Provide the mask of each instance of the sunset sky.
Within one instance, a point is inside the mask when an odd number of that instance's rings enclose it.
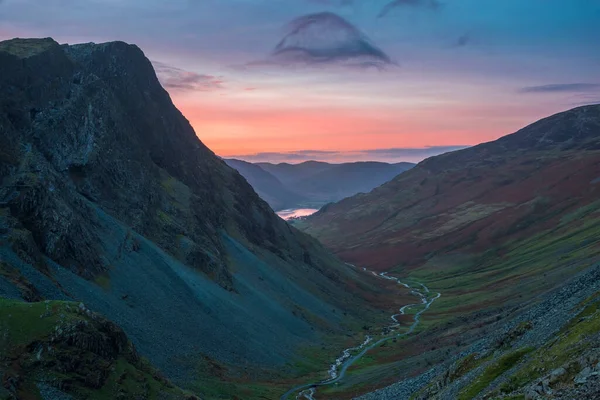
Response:
[[[300,161],[313,158],[329,161],[368,160],[417,161],[432,154],[495,139],[542,117],[583,104],[600,103],[600,0],[116,0],[0,0],[0,39],[50,36],[62,43],[97,42],[120,40],[139,45],[152,61],[164,86],[194,127],[200,139],[218,155],[264,161]]]

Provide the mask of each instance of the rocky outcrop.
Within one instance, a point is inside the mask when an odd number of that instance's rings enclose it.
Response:
[[[82,303],[47,302],[30,304],[0,299],[0,328],[2,335],[0,343],[0,382],[5,394],[2,398],[12,399],[33,398],[56,398],[63,399],[84,398],[88,392],[101,390],[109,398],[121,399],[140,398],[161,398],[193,400],[198,398],[185,393],[173,385],[139,356],[135,348],[122,330],[113,323],[86,308]]]

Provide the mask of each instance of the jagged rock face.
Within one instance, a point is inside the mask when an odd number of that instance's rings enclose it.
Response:
[[[289,361],[299,347],[313,343],[320,333],[343,332],[343,324],[370,309],[342,284],[355,274],[310,238],[280,220],[242,177],[204,146],[160,85],[149,61],[138,47],[119,42],[62,46],[51,40],[14,40],[0,43],[0,291],[0,296],[40,299],[47,298],[80,300],[121,325],[142,353],[177,381],[186,383],[204,355],[225,363],[274,367]],[[319,321],[317,329],[308,321]]]
[[[36,237],[36,241],[50,258],[84,275],[100,273],[110,266],[97,246],[93,231],[89,228],[90,216],[84,200],[71,194],[73,189],[137,231],[152,239],[172,254],[182,253],[185,261],[214,276],[224,286],[232,285],[218,231],[232,224],[251,242],[261,246],[268,242],[276,247],[288,247],[273,231],[273,226],[286,230],[251,193],[240,176],[228,168],[198,140],[190,125],[174,107],[157,80],[151,65],[140,50],[124,43],[93,45],[60,46],[47,40],[45,51],[25,58],[2,52],[3,78],[0,83],[3,94],[2,137],[8,146],[2,146],[10,168],[3,166],[3,200]],[[189,238],[184,252],[174,238],[178,236]]]

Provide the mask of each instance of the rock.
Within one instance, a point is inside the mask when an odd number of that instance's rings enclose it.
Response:
[[[577,384],[583,384],[587,382],[588,378],[592,376],[593,372],[591,368],[590,367],[586,367],[574,378],[574,382]]]
[[[542,389],[542,393],[545,394],[552,394],[552,389],[550,388],[550,384],[549,379],[543,379],[541,383]]]
[[[561,367],[552,371],[549,377],[549,383],[552,384],[556,382],[568,372],[563,368]]]

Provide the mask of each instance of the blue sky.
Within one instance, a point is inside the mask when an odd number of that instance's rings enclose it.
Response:
[[[298,153],[334,157],[338,160],[386,156],[388,161],[397,161],[408,153],[371,150],[460,146],[492,140],[539,118],[579,105],[600,102],[600,0],[264,0],[0,0],[0,38],[50,36],[62,43],[120,40],[138,44],[152,61],[160,63],[160,76],[175,102],[193,124],[199,137],[219,154],[244,156],[259,153],[288,155],[296,161]],[[314,19],[313,30],[287,37],[293,51],[301,46],[302,53],[291,52],[294,62],[272,56],[276,45],[289,34],[289,22],[308,16]],[[356,57],[367,44],[387,55],[396,64],[384,65],[384,69],[355,67],[364,64],[365,57]],[[356,29],[357,36],[339,20]],[[390,11],[380,18],[383,9]]]

